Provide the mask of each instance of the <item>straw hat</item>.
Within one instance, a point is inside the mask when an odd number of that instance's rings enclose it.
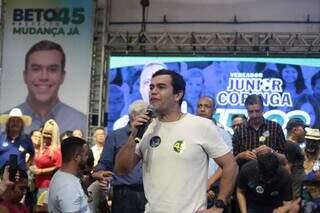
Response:
[[[320,140],[320,130],[318,129],[305,128],[306,132],[305,139],[318,140]]]
[[[0,123],[2,124],[6,124],[9,119],[9,118],[13,117],[17,117],[21,118],[24,123],[24,126],[30,126],[32,122],[32,118],[30,116],[24,115],[22,113],[20,109],[18,108],[14,108],[8,113],[10,114],[4,114],[0,115]]]

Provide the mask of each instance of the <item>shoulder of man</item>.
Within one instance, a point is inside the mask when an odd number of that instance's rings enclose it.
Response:
[[[200,122],[198,123],[194,123],[198,125],[198,124],[207,125],[214,125],[216,126],[212,120],[199,116],[188,113],[184,116],[189,120],[187,121],[191,121],[192,123],[195,122]]]
[[[68,115],[66,116],[71,116],[84,117],[85,119],[85,114],[74,108],[62,102],[61,103],[60,109],[59,111],[63,112],[61,113]]]
[[[275,126],[282,129],[280,124],[274,121],[268,120],[269,119],[264,119],[265,124],[271,126]]]

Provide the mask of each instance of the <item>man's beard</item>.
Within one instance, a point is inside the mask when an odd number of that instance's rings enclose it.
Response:
[[[84,172],[86,168],[86,163],[88,162],[84,161],[81,161],[78,165],[78,175],[81,176]]]

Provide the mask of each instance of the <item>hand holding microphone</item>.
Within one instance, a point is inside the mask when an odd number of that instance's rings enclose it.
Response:
[[[148,106],[148,107],[145,113],[141,115],[137,116],[136,120],[135,121],[133,126],[136,128],[136,134],[134,134],[134,141],[137,143],[139,143],[141,140],[143,136],[143,135],[148,127],[152,118],[154,117],[154,110],[152,106]]]

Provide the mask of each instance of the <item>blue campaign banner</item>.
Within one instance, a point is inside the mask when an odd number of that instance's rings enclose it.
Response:
[[[110,68],[108,74],[108,104],[106,108],[106,125],[110,131],[124,124],[119,124],[120,121],[128,121],[122,118],[128,113],[128,107],[134,100],[141,99],[148,101],[148,86],[152,74],[157,70],[164,68],[172,70],[181,74],[186,81],[186,91],[182,105],[182,111],[195,114],[198,99],[204,95],[212,96],[216,102],[217,111],[214,117],[227,129],[231,131],[231,119],[233,114],[247,114],[244,105],[244,101],[249,94],[259,94],[263,97],[266,118],[276,121],[284,127],[290,118],[297,117],[301,118],[308,125],[319,128],[320,117],[320,59],[316,58],[291,58],[235,57],[144,57],[112,56],[110,59]]]

